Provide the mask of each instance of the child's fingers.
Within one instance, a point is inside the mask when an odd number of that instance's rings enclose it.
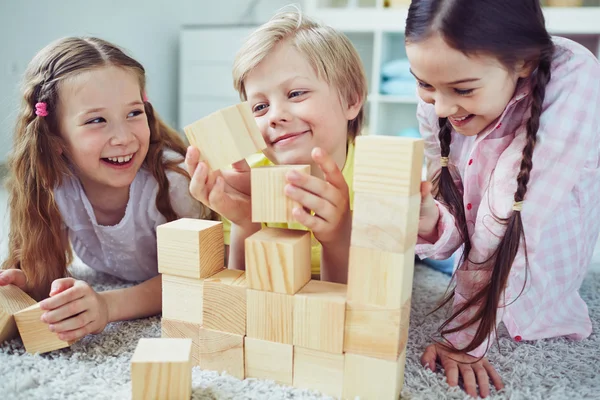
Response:
[[[331,156],[330,156],[322,149],[317,147],[312,150],[311,155],[316,164],[317,164],[324,174],[325,180],[337,188],[342,191],[348,191],[348,187],[341,171]]]
[[[59,339],[64,341],[73,342],[78,340],[86,336],[91,333],[95,330],[94,325],[94,321],[93,321],[88,323],[88,324],[77,329],[68,331],[64,331],[58,334]]]
[[[232,169],[233,169],[238,172],[248,172],[250,171],[250,167],[245,159],[243,159],[239,161],[232,164]]]
[[[502,380],[500,376],[493,366],[489,363],[489,360],[485,359],[483,361],[483,366],[487,372],[492,381],[492,382],[497,390],[501,390],[504,386]]]
[[[464,387],[466,393],[475,398],[477,398],[477,383],[473,369],[471,364],[467,364],[459,363],[458,366],[463,379]]]
[[[487,397],[490,393],[489,381],[489,377],[487,372],[480,362],[473,365],[473,369],[476,375],[478,385],[480,394],[483,398]]]
[[[0,286],[3,286],[11,284],[20,288],[21,289],[25,289],[27,284],[27,279],[24,272],[18,269],[9,269],[0,271]]]
[[[66,320],[85,311],[89,308],[87,302],[84,297],[76,300],[59,307],[46,312],[41,316],[41,320],[46,323],[51,324],[58,324],[62,321]],[[64,330],[70,330],[76,328],[71,328],[69,329],[61,329]]]
[[[74,301],[84,296],[84,292],[80,288],[75,286],[75,280],[71,278],[63,278],[65,279],[54,280],[50,297],[40,302],[40,308],[44,310],[53,310],[63,306],[64,305]]]
[[[339,189],[325,181],[307,174],[301,173],[298,171],[292,170],[286,174],[287,181],[296,186],[314,194],[326,200],[333,205],[337,207],[346,207],[348,202],[346,200]]]
[[[449,357],[444,356],[440,359],[446,375],[447,379],[447,383],[451,386],[457,386],[458,384],[459,371],[457,363]]]
[[[323,219],[316,215],[313,215],[305,211],[304,208],[296,207],[292,210],[292,214],[297,221],[306,227],[314,232],[319,232],[323,230],[326,225],[326,223]]]
[[[293,200],[297,201],[301,205],[306,208],[313,211],[321,218],[329,222],[334,222],[340,216],[336,212],[336,208],[333,204],[321,197],[296,186],[292,185],[286,185],[284,189],[286,195]]]
[[[426,348],[421,358],[421,363],[424,367],[428,368],[432,371],[435,372],[436,370],[436,366],[437,354],[435,345],[431,345]]]
[[[192,146],[188,146],[186,153],[185,161],[186,169],[190,176],[193,176],[196,168],[199,162],[200,155],[199,151],[196,147]]]
[[[189,190],[193,197],[205,204],[208,205],[208,198],[209,194],[207,182],[208,178],[208,167],[203,163],[199,163],[190,179]]]

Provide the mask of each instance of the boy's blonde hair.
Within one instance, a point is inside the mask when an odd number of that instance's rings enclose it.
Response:
[[[279,12],[250,35],[237,54],[233,66],[234,87],[239,93],[242,100],[247,100],[244,82],[248,74],[269,55],[275,46],[282,41],[289,41],[300,53],[304,55],[316,72],[317,76],[336,88],[344,105],[354,104],[358,101],[363,101],[363,105],[356,118],[348,122],[348,142],[353,142],[355,137],[359,134],[362,127],[364,116],[364,105],[367,95],[367,81],[362,63],[356,50],[348,38],[342,33],[330,27],[318,23],[303,15],[297,10]]]

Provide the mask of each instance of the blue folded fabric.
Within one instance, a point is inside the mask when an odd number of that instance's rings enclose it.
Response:
[[[381,87],[380,92],[383,94],[397,95],[406,96],[415,96],[416,88],[416,82],[414,78],[412,80],[406,79],[391,79],[385,80],[381,82]]]
[[[413,75],[410,72],[410,64],[408,59],[398,59],[392,60],[383,64],[381,68],[381,74],[383,78],[394,79],[414,79]]]

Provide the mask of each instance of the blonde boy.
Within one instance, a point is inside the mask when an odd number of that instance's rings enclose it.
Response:
[[[367,91],[366,79],[359,56],[347,37],[332,28],[318,24],[297,12],[280,12],[250,35],[238,53],[233,66],[234,85],[243,101],[248,101],[267,146],[263,154],[257,154],[248,161],[237,162],[230,171],[210,172],[205,163],[199,163],[199,151],[191,146],[188,150],[186,161],[192,179],[190,185],[192,195],[223,216],[226,242],[229,246],[229,269],[244,269],[244,239],[261,229],[261,224],[251,223],[250,167],[280,164],[311,164],[311,175],[290,172],[287,177],[286,194],[304,207],[294,209],[293,214],[298,223],[267,225],[296,229],[311,229],[313,236],[312,261],[313,275],[320,275],[323,280],[346,283],[352,215],[352,190],[354,139],[360,132],[363,120],[363,106]]]

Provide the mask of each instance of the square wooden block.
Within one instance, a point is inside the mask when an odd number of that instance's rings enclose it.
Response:
[[[246,101],[217,111],[185,127],[184,131],[190,144],[196,147],[200,150],[201,157],[212,170],[222,169],[266,148],[266,144],[259,130],[249,105]]]
[[[348,399],[353,399],[356,397],[367,400],[371,399],[384,400],[398,400],[403,386],[406,352],[403,352],[400,356],[393,360],[385,360],[349,353],[345,353],[345,360],[343,392],[343,398]]]
[[[139,341],[131,360],[132,399],[189,399],[191,395],[191,387],[192,363],[191,359],[192,339],[154,338],[143,338]]]
[[[423,164],[424,148],[424,140],[420,139],[371,135],[373,136],[360,136],[356,138],[354,173],[354,182],[353,187],[355,192],[386,194],[409,196],[419,194]]]
[[[247,336],[252,338],[293,345],[293,315],[294,297],[290,295],[277,293],[259,291],[247,289]]]
[[[291,386],[293,383],[293,356],[294,350],[293,345],[260,340],[248,337],[246,337],[244,349],[245,351],[245,369],[247,378],[255,378],[267,380],[272,380],[278,383]]]
[[[158,267],[160,273],[198,279],[210,277],[224,268],[224,239],[222,222],[187,218],[183,218],[157,226]]]
[[[241,380],[245,378],[244,369],[244,336],[201,328],[199,336],[199,365],[202,370],[212,370],[220,373],[224,371],[233,376]]]
[[[382,359],[395,360],[405,350],[408,338],[410,311],[410,297],[401,308],[391,309],[348,302],[346,306],[346,313],[344,347],[344,352],[358,354]]]
[[[46,311],[41,309],[38,302],[15,313],[14,316],[17,327],[24,345],[27,352],[32,353],[44,353],[70,346],[73,342],[67,342],[59,339],[57,334],[49,331],[49,325],[41,321],[41,317]]]
[[[400,308],[405,301],[411,297],[413,284],[414,262],[415,256],[414,247],[402,253],[396,253],[366,248],[350,246],[347,301],[355,303],[392,308]]]
[[[307,231],[266,227],[245,239],[245,252],[246,276],[248,288],[252,289],[282,293],[293,295],[305,285],[311,278],[311,234]]]
[[[287,183],[286,179],[286,175],[289,171],[296,170],[301,173],[310,175],[310,165],[278,165],[276,166],[269,166],[252,168],[251,173],[252,218],[253,222],[277,223],[290,222],[295,222],[292,212],[294,207],[301,207],[300,204],[292,200],[285,194],[284,189]]]
[[[342,284],[312,280],[294,296],[294,345],[325,352],[342,354],[343,350],[345,314],[346,310],[346,298],[347,286]]]
[[[421,198],[420,194],[411,196],[389,195],[354,192],[354,206],[351,237],[351,245],[400,253],[414,247],[417,241]]]
[[[162,277],[162,314],[163,318],[193,323],[203,325],[203,294],[204,280],[187,278],[163,274]]]
[[[16,324],[14,318],[15,313],[37,303],[36,301],[18,287],[13,285],[8,285],[6,286],[0,286],[0,343],[12,339],[17,336],[18,333]]]
[[[236,270],[226,269],[206,279],[204,283],[203,306],[203,322],[205,328],[215,330],[241,335],[245,335],[246,331],[246,280],[244,271]]]
[[[199,365],[199,335],[201,326],[197,324],[161,318],[161,338],[186,338],[192,340],[192,350],[191,354],[192,360],[192,364],[195,366]]]
[[[294,345],[294,356],[293,383],[294,387],[316,390],[332,397],[339,398],[342,396],[343,388],[345,359],[343,354],[334,354],[326,352],[302,348]]]

